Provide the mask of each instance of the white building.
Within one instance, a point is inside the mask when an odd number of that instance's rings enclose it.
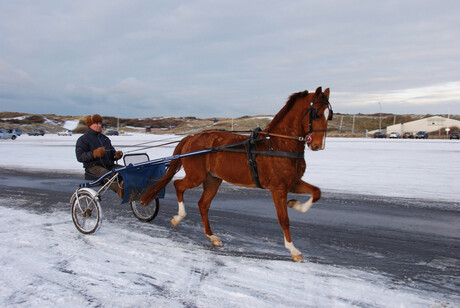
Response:
[[[392,132],[397,132],[401,134],[405,132],[410,132],[415,133],[419,131],[425,131],[429,133],[432,132],[439,131],[441,128],[444,133],[446,128],[452,127],[456,127],[460,128],[460,121],[439,116],[430,117],[405,123],[388,126],[386,129],[386,133],[389,134]],[[379,130],[375,130],[371,132],[368,132],[372,134]]]

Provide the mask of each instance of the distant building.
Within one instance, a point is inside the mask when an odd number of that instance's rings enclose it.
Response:
[[[460,121],[439,116],[430,117],[405,123],[388,126],[386,128],[386,133],[389,134],[392,132],[397,132],[401,134],[405,132],[411,132],[415,133],[419,131],[425,131],[429,133],[441,130],[445,131],[446,128],[452,127],[456,127],[460,128]],[[379,130],[375,130],[369,133],[371,134]],[[385,129],[381,130],[385,131]]]

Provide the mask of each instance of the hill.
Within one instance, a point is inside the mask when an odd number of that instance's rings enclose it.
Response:
[[[194,117],[179,117],[121,118],[111,117],[102,115],[104,119],[104,129],[118,129],[127,132],[144,132],[149,131],[156,134],[172,133],[177,134],[189,134],[211,129],[216,129],[242,131],[249,131],[259,126],[263,128],[271,121],[274,115],[245,116],[237,118],[206,118],[202,119]],[[86,115],[72,116],[67,116],[51,114],[33,114],[13,112],[0,112],[0,128],[19,128],[25,133],[35,129],[43,129],[49,133],[56,133],[66,127],[70,129],[75,133],[82,133],[86,132],[85,119]],[[379,128],[379,124],[383,128],[392,124],[412,121],[431,116],[427,115],[361,114],[352,115],[351,114],[334,114],[334,119],[329,122],[328,136],[353,137],[365,137],[366,130],[370,131]],[[449,117],[460,120],[459,115]],[[73,127],[68,127],[68,123],[74,123]]]

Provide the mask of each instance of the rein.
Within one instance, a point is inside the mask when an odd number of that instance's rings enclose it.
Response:
[[[264,134],[267,135],[266,139],[269,139],[271,135],[272,136],[277,137],[294,140],[301,142],[305,142],[306,140],[306,138],[305,137],[293,136],[284,135],[273,133],[265,132],[261,131],[260,134]]]
[[[313,120],[320,118],[322,116],[318,116],[318,110],[312,106],[317,104],[321,104],[323,102],[315,102],[311,101],[310,105],[303,115],[302,119],[309,114],[309,130],[306,134],[305,137],[284,135],[273,133],[260,131],[259,133],[267,135],[266,139],[270,139],[271,136],[287,139],[295,140],[301,142],[305,142],[309,145],[312,140],[311,134],[314,132],[327,132],[327,129],[313,129]],[[326,97],[326,102],[327,102],[330,113],[327,120],[332,120],[333,116],[333,112],[332,107],[330,103]]]
[[[129,151],[125,152],[128,153],[130,153],[138,151],[147,149],[151,148],[160,147],[167,145],[178,143],[181,141],[171,141],[173,142],[161,143],[163,144],[148,146],[144,147]]]
[[[255,128],[251,133],[247,140],[243,142],[220,146],[208,148],[206,149],[212,152],[225,152],[244,153],[247,155],[249,168],[254,182],[258,188],[263,188],[260,183],[257,168],[256,160],[256,155],[289,158],[296,159],[304,159],[304,152],[298,153],[300,152],[277,151],[273,150],[269,145],[270,150],[256,150],[256,144],[262,141],[270,141],[269,137],[263,138],[257,138],[257,135],[262,132],[260,128]],[[246,149],[236,149],[234,148],[244,147]]]

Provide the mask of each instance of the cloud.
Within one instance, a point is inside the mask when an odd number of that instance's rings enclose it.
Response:
[[[29,75],[24,71],[18,68],[16,68],[0,60],[0,92],[2,96],[7,95],[14,95],[12,96],[23,94],[30,92],[33,87],[33,82]]]
[[[363,112],[369,112],[374,113],[380,111],[379,102],[384,108],[384,112],[391,113],[398,113],[397,110],[401,110],[405,113],[417,113],[417,110],[425,110],[424,113],[438,113],[443,114],[455,112],[460,101],[460,81],[452,82],[424,87],[417,88],[413,88],[383,92],[369,92],[361,94],[357,94],[348,92],[343,92],[335,93],[337,104],[339,109],[360,110]]]
[[[460,22],[457,15],[460,3],[453,1],[400,1],[368,2],[347,0],[343,1],[299,2],[287,4],[277,1],[180,1],[154,2],[142,0],[88,1],[83,0],[54,3],[22,2],[1,2],[0,7],[0,38],[2,42],[2,67],[6,65],[11,73],[0,72],[0,97],[18,98],[15,104],[28,111],[25,95],[46,102],[43,113],[79,113],[78,106],[83,105],[120,116],[178,115],[219,116],[276,113],[291,93],[329,87],[339,112],[363,112],[376,101],[393,104],[395,114],[402,110],[399,106],[415,106],[413,112],[430,112],[434,103],[451,105],[458,100],[457,90],[441,89],[444,84],[459,89]],[[454,106],[452,111],[460,114],[460,108]]]

